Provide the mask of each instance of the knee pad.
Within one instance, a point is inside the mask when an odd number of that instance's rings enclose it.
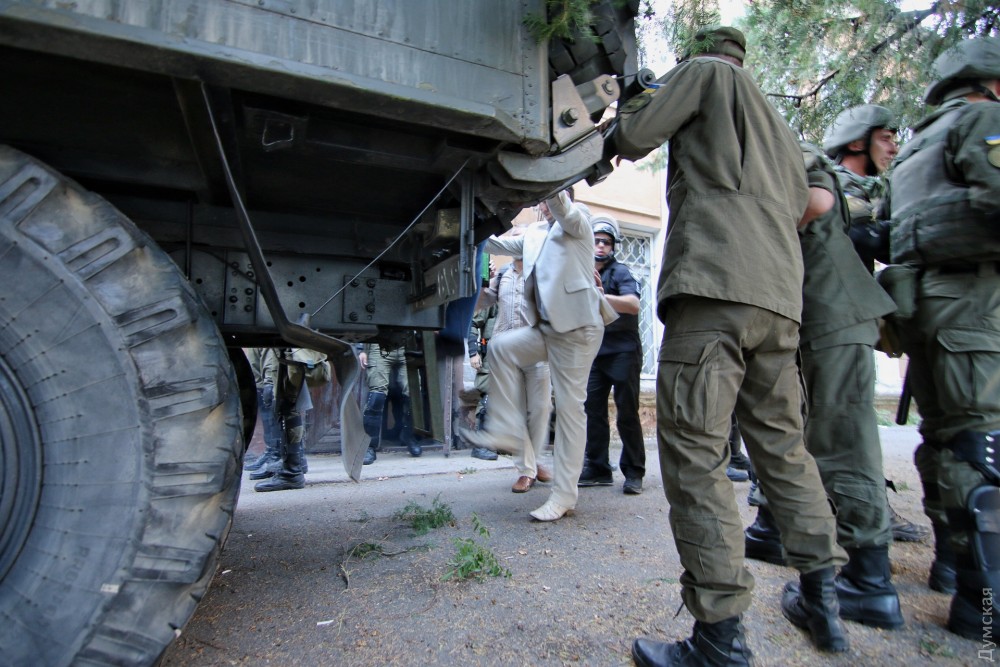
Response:
[[[1000,469],[997,465],[998,447],[1000,443],[1000,431],[984,432],[977,432],[965,430],[958,433],[944,446],[953,453],[956,460],[968,463],[984,475],[986,482],[994,486],[1000,486]]]
[[[965,531],[969,541],[969,558],[972,562],[966,562],[962,567],[983,571],[1000,570],[1000,488],[990,485],[982,485],[972,490],[967,499],[965,508],[951,508],[947,509],[948,528],[952,531]]]
[[[367,435],[374,438],[378,436],[380,432],[383,413],[386,400],[386,394],[379,392],[369,392],[365,409],[363,415],[363,421],[364,429]]]

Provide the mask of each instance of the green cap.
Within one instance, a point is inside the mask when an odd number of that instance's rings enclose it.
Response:
[[[733,27],[716,25],[704,27],[698,30],[694,37],[693,42],[688,53],[684,55],[684,60],[702,54],[716,54],[727,55],[743,61],[746,53],[746,38],[741,31]]]

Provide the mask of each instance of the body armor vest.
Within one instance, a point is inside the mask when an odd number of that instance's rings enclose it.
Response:
[[[997,232],[997,221],[987,214],[974,211],[969,202],[968,185],[951,181],[945,170],[945,141],[948,131],[971,105],[963,103],[944,113],[920,131],[901,151],[892,177],[891,208],[891,259],[893,263],[931,266],[954,262],[970,263],[1000,259],[1000,236]]]

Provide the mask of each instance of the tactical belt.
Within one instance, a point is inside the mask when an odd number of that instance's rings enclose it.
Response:
[[[927,271],[945,275],[954,274],[976,274],[979,276],[987,276],[1000,274],[1000,262],[996,261],[988,261],[976,263],[971,262],[965,263],[958,263],[954,262],[928,267]]]

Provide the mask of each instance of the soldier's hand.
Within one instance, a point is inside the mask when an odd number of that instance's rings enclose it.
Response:
[[[470,364],[473,369],[477,371],[481,369],[482,365],[482,358],[478,353],[470,357]]]
[[[262,388],[262,405],[266,410],[270,410],[273,408],[274,400],[274,388],[273,384],[264,384]]]
[[[364,352],[360,352],[358,356],[360,364],[363,368],[368,368],[368,355]]]

